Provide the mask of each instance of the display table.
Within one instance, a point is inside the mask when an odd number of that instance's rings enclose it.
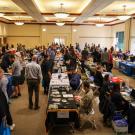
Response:
[[[74,100],[73,95],[65,88],[61,87],[57,88],[59,87],[53,88],[55,87],[51,88],[49,94],[48,98],[47,115],[45,123],[46,129],[47,131],[55,126],[60,125],[69,125],[71,122],[77,129],[79,126],[79,118],[78,109],[75,101]]]
[[[128,132],[131,133],[135,133],[135,114],[134,116],[135,112],[135,99],[134,98],[130,96],[131,90],[127,91],[121,92],[121,94],[123,98],[124,101],[126,101],[128,107],[128,111],[126,112],[128,112],[127,116],[128,120]]]
[[[135,64],[134,63],[124,62],[119,62],[119,70],[125,74],[129,76],[132,76],[133,74],[133,69],[135,68]]]
[[[61,86],[64,87],[70,87],[69,79],[67,74],[65,73],[53,73],[52,76],[52,78],[50,82],[50,87],[58,86],[61,87]]]

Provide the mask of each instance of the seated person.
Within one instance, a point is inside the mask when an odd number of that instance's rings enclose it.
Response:
[[[115,107],[115,110],[120,111],[122,110],[123,111],[127,109],[126,106],[126,105],[123,99],[122,98],[122,97],[120,93],[120,85],[118,84],[114,84],[113,89],[111,93],[111,100]]]
[[[60,59],[62,56],[61,52],[59,51],[61,50],[57,50],[56,53],[55,59]]]
[[[71,86],[73,90],[77,90],[79,88],[80,84],[81,77],[79,73],[77,72],[75,71],[77,70],[71,70],[69,73],[70,86]]]
[[[94,82],[97,86],[102,87],[103,81],[102,72],[101,71],[101,67],[99,65],[96,70],[96,74],[94,76]]]
[[[90,85],[89,81],[84,81],[83,84],[83,88],[84,92],[83,96],[79,97],[81,98],[75,97],[76,102],[79,102],[80,108],[80,113],[87,113],[87,114],[92,111],[93,103],[92,104],[93,96],[93,91],[94,90],[90,89]]]
[[[127,82],[122,82],[121,87],[121,91],[124,91],[128,89],[129,88],[126,83]]]
[[[100,102],[104,99],[106,94],[109,93],[110,93],[110,84],[109,75],[107,73],[104,77],[103,84],[100,91],[100,95],[99,96]]]

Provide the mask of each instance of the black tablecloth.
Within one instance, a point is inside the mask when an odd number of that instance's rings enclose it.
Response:
[[[47,113],[47,117],[45,122],[46,130],[48,131],[50,127],[52,127],[57,124],[67,124],[71,122],[74,122],[75,127],[78,128],[79,128],[80,124],[79,121],[79,117],[77,113],[78,112],[73,111],[75,112],[69,112],[69,118],[65,119],[67,118],[57,118],[57,112],[49,112]]]
[[[50,109],[49,111],[49,105],[55,103],[52,99],[56,97],[52,97],[52,91],[54,88],[53,88],[51,89],[50,90],[48,100],[47,115],[46,122],[45,120],[45,124],[47,131],[49,128],[50,127],[51,127],[56,124],[67,124],[71,122],[74,122],[76,128],[80,127],[79,126],[79,117],[77,111],[77,106],[75,101],[73,100],[75,99],[71,100],[72,99],[71,97],[69,101],[68,98],[64,98],[62,95],[63,95],[62,92],[66,92],[66,94],[72,94],[65,89],[67,88],[56,88],[55,89],[59,91],[59,95],[61,95],[61,100],[59,103],[61,104],[58,105],[58,109]],[[65,110],[63,109],[67,109],[69,113],[69,118],[57,118],[57,112],[61,110]],[[62,102],[63,99],[65,99],[68,101],[66,102]],[[55,111],[56,110],[58,111]]]
[[[131,105],[129,105],[128,116],[128,132],[131,133],[135,133],[135,107],[134,107]]]

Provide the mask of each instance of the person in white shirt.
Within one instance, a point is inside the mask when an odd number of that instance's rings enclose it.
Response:
[[[26,65],[26,69],[25,74],[27,81],[28,86],[29,100],[29,109],[33,109],[33,100],[32,102],[33,90],[35,93],[35,105],[34,109],[36,110],[40,108],[39,105],[39,86],[40,82],[42,79],[42,74],[40,65],[36,63],[37,59],[37,56],[34,55],[32,58],[32,61]]]

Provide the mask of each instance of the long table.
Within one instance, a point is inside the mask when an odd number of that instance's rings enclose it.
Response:
[[[119,62],[119,70],[125,74],[129,76],[135,75],[135,73],[133,72],[135,69],[135,64],[134,63],[124,62]]]
[[[47,131],[54,127],[54,126],[59,125],[63,125],[71,123],[73,123],[76,128],[79,127],[79,115],[78,108],[75,101],[74,100],[73,95],[69,90],[70,85],[69,82],[68,75],[64,73],[54,73],[56,74],[52,74],[52,78],[50,82],[50,88],[48,98],[48,102],[47,109],[46,111],[47,115],[46,119],[45,124]]]
[[[67,74],[65,73],[53,73],[52,76],[52,78],[50,82],[50,87],[58,86],[59,87],[63,86],[66,87],[70,87],[69,79]]]
[[[135,133],[135,99],[134,98],[130,96],[131,91],[127,90],[129,91],[121,92],[121,96],[122,95],[124,101],[128,104],[128,111],[126,112],[128,112],[127,116],[128,120],[128,132],[131,133]]]

